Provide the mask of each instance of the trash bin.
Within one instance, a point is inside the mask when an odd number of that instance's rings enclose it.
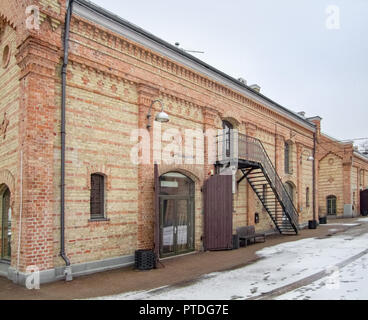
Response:
[[[239,238],[238,234],[234,234],[232,238],[233,245],[233,249],[239,249]]]
[[[317,221],[315,220],[309,220],[308,225],[309,229],[316,229],[317,227]]]
[[[327,224],[327,217],[319,217],[319,223],[322,224]]]
[[[139,270],[150,270],[156,267],[156,260],[155,253],[151,250],[138,250],[136,251],[135,252],[135,268]]]

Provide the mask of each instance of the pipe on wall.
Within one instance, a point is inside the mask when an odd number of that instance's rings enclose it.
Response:
[[[61,71],[62,85],[61,110],[61,203],[60,222],[61,238],[60,255],[63,259],[65,261],[66,267],[65,273],[67,282],[68,281],[72,280],[72,274],[70,265],[70,261],[65,252],[65,154],[66,118],[66,79],[68,62],[69,52],[69,44],[70,24],[72,15],[73,5],[74,0],[69,0],[66,16],[65,22],[64,39],[64,52],[63,63]]]
[[[314,157],[313,164],[313,176],[312,174],[313,180],[313,220],[315,221],[317,220],[316,213],[317,206],[316,199],[316,138],[316,133],[314,133],[313,136],[314,143],[313,152],[313,159]]]

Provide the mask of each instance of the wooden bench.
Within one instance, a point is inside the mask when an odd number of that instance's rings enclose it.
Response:
[[[257,239],[261,239],[264,240],[261,242],[265,242],[265,234],[263,233],[256,233],[255,231],[255,227],[253,226],[243,226],[245,227],[240,227],[236,229],[236,231],[238,238],[239,244],[238,248],[240,245],[240,241],[243,240],[244,240],[245,244],[246,247],[249,240],[250,242],[252,239],[254,244],[257,240]]]

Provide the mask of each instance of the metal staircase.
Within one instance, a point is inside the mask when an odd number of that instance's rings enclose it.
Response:
[[[242,172],[244,176],[237,182],[239,183],[244,179],[246,179],[256,194],[278,230],[281,234],[292,235],[298,234],[298,213],[285,187],[277,173],[261,141],[255,138],[240,134],[236,134],[236,137],[232,135],[231,152],[224,150],[226,145],[221,138],[223,136],[218,136],[218,157],[217,166],[222,170],[226,168],[237,166]]]

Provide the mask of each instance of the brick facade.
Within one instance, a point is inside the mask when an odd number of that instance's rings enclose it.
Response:
[[[293,186],[294,203],[299,213],[299,223],[304,225],[313,219],[313,188],[313,165],[307,158],[313,154],[315,127],[302,118],[280,109],[270,107],[268,102],[255,93],[245,94],[225,82],[202,73],[180,61],[180,52],[170,57],[105,26],[74,12],[71,23],[70,52],[67,78],[66,123],[66,251],[72,265],[132,255],[136,249],[152,248],[154,233],[154,161],[158,146],[156,142],[140,152],[150,154],[149,164],[133,164],[130,154],[138,142],[131,135],[134,130],[146,128],[148,111],[152,101],[160,98],[171,121],[161,124],[163,136],[161,150],[168,150],[176,131],[183,135],[185,130],[202,131],[222,129],[222,120],[229,121],[239,132],[257,138],[262,142],[282,181]],[[8,0],[0,4],[0,52],[1,56],[6,45],[10,46],[10,60],[6,68],[0,68],[0,124],[5,114],[9,122],[5,135],[0,137],[0,183],[8,186],[11,192],[14,215],[11,267],[24,273],[28,265],[37,265],[41,271],[63,267],[64,263],[60,256],[60,127],[62,38],[65,13],[65,0],[46,0],[32,1],[40,8],[41,30],[27,30],[24,25],[26,14],[13,17],[15,1],[24,12],[29,2]],[[368,185],[368,163],[352,154],[352,159],[332,150],[327,152],[318,149],[316,175],[320,190],[316,212],[324,213],[323,199],[329,194],[337,194],[339,214],[344,203],[355,203],[354,210],[358,210],[358,190],[361,184]],[[196,151],[203,154],[203,164],[159,163],[160,174],[175,171],[185,174],[195,182],[195,249],[202,249],[203,226],[202,185],[215,168],[208,161],[210,140],[205,138],[203,148]],[[260,220],[256,226],[257,230],[269,230],[275,227],[247,182],[243,179],[234,195],[233,227],[255,224],[254,214],[259,212]],[[105,220],[90,221],[90,177],[94,172],[105,176]],[[284,173],[284,147],[286,142],[290,143],[290,173]],[[156,141],[154,127],[145,133],[151,141]],[[22,209],[22,233],[19,238],[20,209]],[[152,115],[160,111],[159,105],[153,104]],[[320,142],[328,138],[319,134]],[[335,184],[327,182],[331,175]],[[21,241],[20,252],[17,243],[18,237]],[[360,177],[361,169],[367,170]]]

